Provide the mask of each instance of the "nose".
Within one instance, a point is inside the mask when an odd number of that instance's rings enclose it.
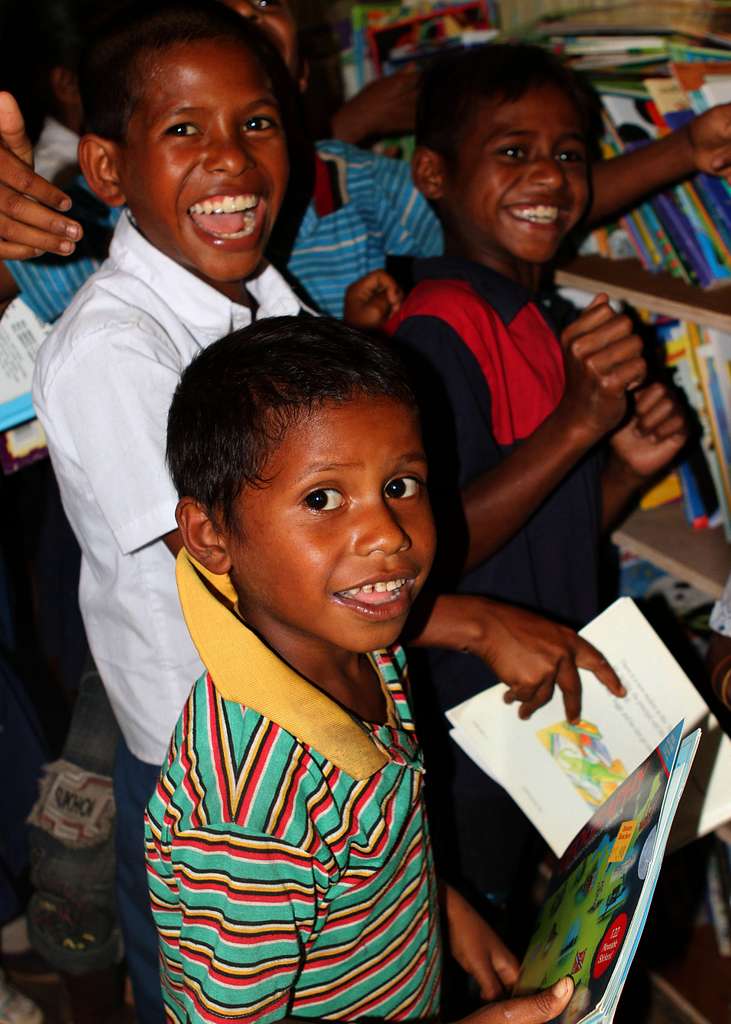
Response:
[[[564,181],[564,170],[561,164],[551,155],[539,155],[532,161],[531,168],[531,176],[535,182],[539,182],[547,187],[560,187]]]
[[[407,550],[411,547],[411,538],[403,527],[393,508],[383,500],[364,508],[356,526],[355,547],[358,554],[365,556],[376,553],[391,555]]]
[[[246,137],[241,130],[240,126],[236,125],[219,131],[211,135],[205,156],[204,163],[205,169],[211,173],[226,173],[232,175],[242,174],[244,170],[254,166],[255,162],[251,149],[247,144]]]

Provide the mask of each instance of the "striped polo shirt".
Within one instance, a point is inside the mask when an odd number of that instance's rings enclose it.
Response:
[[[169,1021],[274,1021],[289,1015],[344,1020],[366,1017],[404,1019],[434,1017],[438,1011],[440,948],[436,886],[423,802],[423,763],[405,691],[406,663],[400,647],[370,655],[387,699],[388,721],[378,725],[361,722],[286,665],[211,594],[202,577],[218,582],[182,553],[178,563],[178,578],[185,617],[208,672],[196,683],[176,727],[166,763],[146,815],[146,845],[152,906],[160,938],[162,982]]]

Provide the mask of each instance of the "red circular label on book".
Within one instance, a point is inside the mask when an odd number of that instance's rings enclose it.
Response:
[[[621,947],[628,925],[628,915],[623,912],[616,917],[607,928],[596,952],[592,969],[592,975],[594,979],[600,978],[612,964]]]

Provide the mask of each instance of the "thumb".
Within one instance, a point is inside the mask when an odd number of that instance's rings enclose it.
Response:
[[[569,976],[557,981],[552,987],[527,996],[519,997],[495,1004],[481,1013],[472,1015],[477,1024],[476,1017],[481,1017],[480,1024],[531,1024],[548,1024],[561,1014],[568,1004],[574,991],[573,981]],[[492,1011],[499,1011],[493,1016],[488,1016]]]
[[[32,167],[33,163],[33,152],[31,143],[26,134],[24,121],[17,103],[12,95],[7,92],[0,92],[0,142],[16,156]]]

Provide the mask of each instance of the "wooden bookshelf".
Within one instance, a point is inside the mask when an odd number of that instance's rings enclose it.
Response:
[[[680,502],[653,509],[635,511],[611,536],[616,544],[649,561],[678,579],[687,582],[715,599],[719,597],[731,570],[731,546],[726,542],[722,528],[694,530],[686,523]]]
[[[639,262],[631,259],[613,260],[597,256],[582,256],[556,271],[555,279],[557,284],[592,292],[604,291],[612,298],[624,300],[633,306],[652,310],[657,313],[731,332],[731,285],[705,290],[687,285],[665,273],[652,273],[643,269]]]
[[[595,255],[577,258],[556,272],[556,284],[595,293],[603,290],[611,297],[654,312],[731,332],[731,286],[708,290],[689,286],[665,274],[647,272],[634,260],[610,260]],[[722,529],[693,530],[685,520],[681,504],[676,503],[655,509],[635,511],[613,535],[615,543],[650,561],[679,579],[687,582],[714,598],[719,596],[731,571],[731,546],[727,543]]]

